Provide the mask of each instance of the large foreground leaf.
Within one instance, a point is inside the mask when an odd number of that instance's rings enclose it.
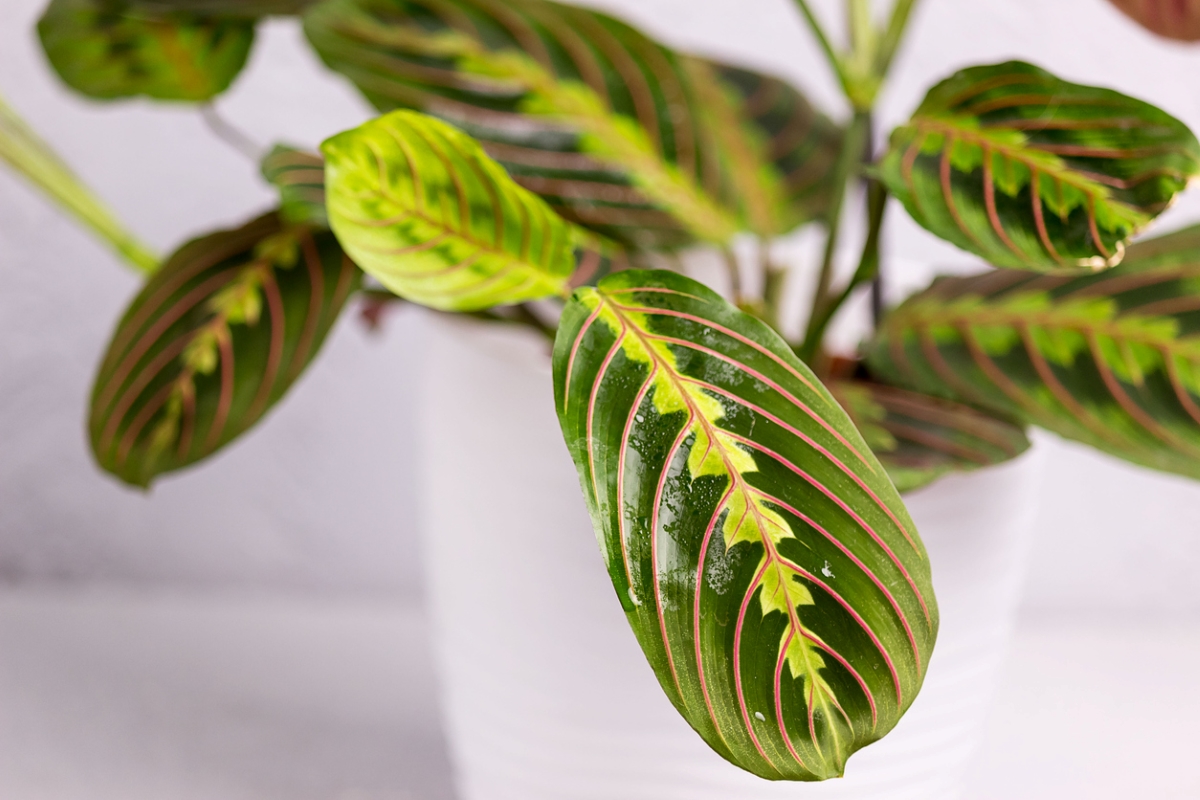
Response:
[[[564,313],[554,352],[554,381],[558,412],[617,594],[635,633],[671,702],[717,752],[737,765],[768,779],[817,780],[841,775],[848,755],[886,734],[912,702],[921,686],[939,621],[925,551],[894,487],[843,410],[777,334],[700,284],[674,273],[629,271],[576,292]]]
[[[110,99],[142,95],[162,100],[205,101],[225,91],[244,66],[254,38],[254,20],[170,11],[159,13],[131,9],[124,3],[101,0],[52,0],[37,27],[46,56],[60,77],[69,87],[91,98]]]
[[[1026,451],[1030,445],[1022,426],[1013,422],[959,403],[866,380],[841,379],[830,382],[829,388],[847,412],[887,471],[899,491],[908,492],[929,484],[948,473],[970,471],[1008,461]]]
[[[1099,275],[1071,279],[1014,271],[995,272],[971,278],[942,279],[889,315],[871,351],[870,368],[892,382],[1010,414],[1136,463],[1200,479],[1200,228],[1132,247],[1125,264]]]
[[[524,185],[544,197],[565,217],[632,247],[673,247],[695,239],[723,242],[741,226],[771,234],[787,229],[823,211],[821,185],[837,148],[838,130],[784,84],[747,73],[732,81],[722,68],[672,52],[624,24],[598,12],[536,0],[499,3],[488,0],[327,0],[305,14],[305,33],[328,65],[351,79],[379,109],[410,108],[446,117],[474,136]]]
[[[562,294],[576,265],[575,248],[582,240],[573,227],[556,215],[540,198],[518,185],[468,136],[439,120],[414,112],[396,111],[325,141],[327,209],[331,226],[343,246],[361,267],[395,293],[411,301],[444,310],[475,310]]]
[[[1200,0],[1111,0],[1119,9],[1151,31],[1163,37],[1185,41],[1200,41]]]
[[[1160,213],[1200,170],[1200,144],[1183,123],[1150,105],[1113,91],[1071,84],[1027,63],[1012,62],[963,70],[931,90],[909,124],[896,129],[881,167],[882,177],[916,221],[935,234],[1002,267],[1052,271],[1102,268],[1120,262],[1126,241]]]
[[[187,466],[212,454],[259,421],[290,387],[314,357],[361,275],[329,233],[283,226],[275,214],[265,215],[237,230],[215,233],[183,245],[148,282],[123,316],[103,360],[93,390],[89,427],[94,454],[100,466],[129,483],[145,487],[159,474]]]

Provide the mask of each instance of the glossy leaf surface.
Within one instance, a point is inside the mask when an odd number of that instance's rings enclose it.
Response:
[[[843,379],[829,382],[829,389],[847,412],[887,471],[899,491],[908,492],[929,484],[948,473],[968,471],[1005,462],[1025,452],[1030,445],[1022,425],[963,404],[866,380]]]
[[[1149,30],[1163,37],[1185,41],[1200,41],[1200,0],[1112,0],[1113,4],[1130,17]]]
[[[926,553],[895,489],[844,411],[776,333],[695,281],[666,271],[628,271],[576,292],[564,312],[553,356],[556,406],[619,600],[671,703],[718,753],[743,768],[768,779],[818,780],[841,775],[848,755],[888,733],[918,693],[934,642],[938,619]]]
[[[1009,270],[967,278],[942,279],[898,308],[887,317],[868,359],[873,372],[896,384],[964,401],[1025,420],[1141,465],[1200,478],[1200,229],[1133,246],[1125,264],[1099,275],[1070,279]]]
[[[56,72],[69,87],[93,99],[111,99],[143,95],[160,100],[205,101],[225,91],[245,64],[254,38],[253,20],[178,12],[157,13],[134,10],[121,3],[112,3],[101,0],[52,0],[37,27],[44,51]]]
[[[94,455],[103,468],[130,484],[146,486],[160,474],[184,467],[211,455],[258,422],[287,391],[316,354],[361,275],[328,232],[285,227],[273,213],[233,231],[215,233],[187,243],[166,261],[133,301],[118,326],[98,372],[92,396],[89,428]]]
[[[1155,107],[1113,91],[1071,84],[1027,63],[1012,62],[963,70],[932,89],[908,125],[896,129],[881,166],[881,176],[917,222],[935,234],[1002,267],[1048,271],[1099,269],[1119,263],[1127,240],[1160,213],[1200,170],[1200,144],[1184,124]]]
[[[324,159],[319,155],[282,145],[276,145],[262,161],[261,170],[263,177],[280,192],[280,216],[287,224],[307,224],[328,228],[324,175]]]
[[[732,83],[716,65],[675,54],[623,23],[594,11],[534,0],[501,3],[490,0],[328,0],[307,12],[306,33],[327,64],[351,79],[379,109],[412,108],[448,118],[478,139],[522,184],[543,196],[565,217],[632,247],[674,247],[696,239],[722,242],[743,226],[769,233],[787,229],[817,214],[818,186],[830,163],[814,163],[836,144],[838,131],[786,85],[754,75]],[[746,112],[741,89],[751,94],[757,116]]]
[[[469,137],[448,124],[416,112],[396,111],[326,140],[321,146],[326,160],[327,209],[331,225],[343,247],[362,268],[396,294],[414,302],[444,310],[475,310],[563,294],[576,263],[575,249],[581,238],[572,226],[557,216],[540,198],[518,185]]]

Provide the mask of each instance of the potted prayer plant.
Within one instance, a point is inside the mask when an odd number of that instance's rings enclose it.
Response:
[[[422,407],[425,554],[447,726],[464,798],[594,798],[955,797],[1011,614],[1037,474],[1025,430],[1032,424],[1146,467],[1200,478],[1200,228],[1135,240],[1200,171],[1200,142],[1170,114],[1112,90],[1075,84],[1021,61],[965,68],[939,83],[876,153],[872,113],[917,2],[897,0],[881,21],[869,0],[845,0],[847,43],[838,45],[804,0],[795,1],[853,108],[850,120],[832,121],[783,80],[670,49],[609,15],[544,0],[51,0],[37,29],[50,65],[84,96],[206,103],[227,88],[245,63],[260,17],[296,14],[320,60],[359,89],[382,116],[325,140],[318,155],[279,145],[262,159],[262,175],[279,189],[279,206],[241,226],[191,240],[161,262],[137,243],[17,116],[0,104],[0,154],[148,275],[120,320],[98,368],[87,424],[99,467],[135,487],[209,457],[258,422],[300,377],[347,304],[357,301],[372,321],[390,302],[431,308]],[[883,308],[881,230],[889,206],[900,206],[925,229],[994,265],[978,275],[941,279],[893,309]],[[1200,38],[1197,5],[1117,0],[1123,11],[1165,36]],[[831,352],[826,332],[848,299],[870,291],[877,324],[856,353]],[[827,245],[814,264],[776,259],[770,242],[804,225],[820,226]],[[683,274],[681,252],[719,254],[729,267],[718,292]],[[842,221],[861,210],[867,231],[855,271],[838,278]],[[813,301],[797,337],[783,298],[789,281],[811,281]]]

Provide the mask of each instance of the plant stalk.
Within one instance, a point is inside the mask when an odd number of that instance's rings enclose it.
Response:
[[[798,352],[801,358],[807,360],[816,354],[820,344],[819,338],[814,338],[830,299],[829,294],[840,237],[840,230],[847,189],[851,180],[856,178],[867,156],[871,120],[870,113],[858,112],[847,130],[834,174],[834,192],[826,222],[827,228],[827,239],[821,267],[814,293],[805,339]]]
[[[846,285],[820,312],[810,323],[809,331],[803,347],[805,352],[812,346],[811,358],[815,354],[829,326],[836,314],[857,289],[867,283],[877,282],[880,269],[882,228],[887,204],[888,194],[886,189],[879,181],[871,179],[868,184],[868,206],[869,226],[868,233],[858,267]],[[872,294],[872,310],[874,321],[878,324],[882,309],[881,287]]]
[[[147,276],[159,267],[160,259],[123,226],[99,198],[94,195],[40,137],[0,97],[0,158],[89,228],[136,270]]]
[[[909,24],[913,10],[917,4],[918,0],[896,0],[892,15],[888,25],[883,34],[875,54],[874,72],[882,79],[889,73],[893,61]]]
[[[806,0],[793,0],[805,19],[811,31],[818,42],[844,91],[849,95],[849,85],[848,78],[843,61],[834,48],[820,21],[814,13]]]

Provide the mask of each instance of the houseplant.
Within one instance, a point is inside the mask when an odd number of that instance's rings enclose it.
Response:
[[[613,106],[625,106],[627,116],[606,115],[602,105],[570,83],[547,81],[547,72],[534,64],[478,45],[465,33],[434,27],[425,17],[426,28],[418,42],[405,37],[413,32],[402,20],[353,17],[335,4],[321,4],[305,14],[311,37],[328,61],[354,78],[382,105],[398,101],[387,92],[403,95],[401,101],[453,117],[447,109],[484,107],[493,113],[458,120],[490,143],[516,176],[551,197],[575,221],[588,223],[606,237],[590,238],[556,220],[520,192],[499,192],[508,184],[454,134],[414,116],[392,117],[330,146],[346,143],[346,151],[329,155],[334,229],[343,245],[366,268],[414,300],[475,310],[494,303],[521,298],[523,293],[553,291],[555,281],[561,281],[572,266],[564,253],[564,236],[579,237],[573,240],[594,254],[581,260],[619,263],[621,258],[644,259],[644,251],[654,246],[676,246],[696,236],[723,242],[730,231],[748,226],[764,235],[777,232],[808,213],[836,219],[845,182],[837,177],[855,171],[836,159],[806,158],[797,166],[833,174],[831,190],[819,179],[815,185],[825,190],[792,202],[764,202],[780,192],[772,186],[771,171],[755,161],[755,135],[740,135],[739,127],[719,124],[731,117],[737,119],[738,99],[719,95],[697,103],[694,141],[718,154],[713,193],[694,192],[680,164],[681,130],[672,130],[672,144],[666,144],[666,128],[677,117],[673,114],[657,114],[664,152],[674,155],[656,160],[653,142],[641,141],[627,119],[640,118],[648,130],[652,123],[636,115],[650,108],[644,96],[612,97]],[[889,317],[871,348],[871,360],[866,368],[827,362],[819,348],[820,332],[844,292],[818,291],[819,311],[812,316],[808,340],[797,347],[855,411],[855,401],[869,411],[857,411],[861,424],[907,489],[924,478],[911,474],[930,462],[912,459],[915,441],[901,437],[904,446],[892,446],[884,434],[912,428],[912,421],[874,418],[896,407],[884,388],[857,379],[868,376],[970,401],[970,404],[1002,413],[994,425],[1008,432],[1002,442],[1020,441],[1010,418],[1032,420],[1141,462],[1188,473],[1191,401],[1186,344],[1175,347],[1177,329],[1186,329],[1186,281],[1166,278],[1170,262],[1186,259],[1186,237],[1130,254],[1119,272],[1071,280],[996,272],[985,284],[970,281],[939,287]],[[1090,265],[1116,260],[1124,235],[1137,227],[1180,186],[1169,184],[1193,171],[1194,141],[1151,111],[1110,95],[1056,83],[1040,72],[1012,66],[957,75],[954,82],[979,88],[980,75],[986,75],[989,88],[970,101],[978,106],[991,104],[987,111],[976,109],[982,121],[947,114],[947,108],[964,102],[953,83],[934,92],[910,127],[893,137],[894,149],[883,157],[877,174],[925,225],[1001,265],[1059,269],[1059,261],[1088,261]],[[283,232],[279,224],[268,220],[239,234],[190,246],[154,279],[114,339],[113,355],[103,371],[96,393],[98,423],[93,430],[102,463],[134,481],[143,481],[159,470],[181,464],[212,451],[259,417],[304,365],[356,277],[328,234]],[[713,446],[710,452],[730,453],[730,464],[702,461],[688,465],[696,484],[724,480],[740,488],[725,501],[748,506],[750,510],[764,508],[759,500],[750,501],[763,486],[737,478],[741,470],[758,474],[744,461],[736,463],[746,444],[719,441],[728,433],[767,446],[752,431],[767,428],[766,435],[779,436],[785,424],[809,437],[838,459],[843,466],[853,462],[846,452],[860,443],[821,393],[809,395],[789,382],[810,378],[765,329],[726,308],[694,286],[684,286],[689,295],[706,298],[701,307],[668,305],[656,316],[702,324],[677,315],[701,316],[710,306],[721,309],[720,325],[742,338],[721,332],[717,342],[699,342],[713,352],[683,365],[677,343],[665,351],[615,351],[610,365],[624,370],[612,381],[631,380],[636,389],[624,399],[604,400],[603,393],[596,391],[596,409],[604,402],[630,404],[643,389],[653,404],[646,407],[645,418],[664,426],[657,416],[676,420],[676,405],[699,425],[694,442],[675,432],[658,446],[670,450],[677,438],[686,449],[702,453],[701,437]],[[477,169],[493,186],[498,194],[476,205],[508,203],[511,213],[501,218],[501,223],[524,214],[538,220],[541,240],[532,239],[546,259],[541,270],[515,271],[524,284],[505,285],[488,271],[502,266],[475,263],[452,274],[457,280],[483,272],[492,282],[443,284],[427,292],[430,283],[414,284],[413,269],[427,272],[444,268],[428,257],[455,258],[452,245],[444,242],[424,252],[424,262],[410,253],[399,263],[374,257],[369,248],[422,247],[420,237],[429,235],[385,229],[348,230],[345,220],[357,212],[359,219],[387,217],[383,210],[352,208],[353,197],[338,194],[339,181],[360,180],[351,165],[339,179],[338,169],[366,149],[388,145],[388,136],[396,140],[390,158],[384,158],[390,169],[407,157],[404,146],[418,147],[430,137],[448,152],[452,144],[464,152],[458,177],[470,184]],[[883,699],[873,690],[856,694],[851,667],[833,665],[833,652],[815,656],[805,636],[856,612],[867,620],[870,587],[857,597],[843,592],[851,608],[826,607],[832,596],[815,585],[787,578],[784,608],[770,609],[763,601],[764,618],[789,625],[778,637],[758,634],[773,665],[775,652],[783,648],[786,659],[777,660],[803,680],[807,673],[811,686],[820,686],[822,680],[837,688],[828,690],[862,730],[871,727],[861,721]],[[872,493],[884,501],[880,523],[867,521],[882,530],[891,523],[907,524],[887,483],[872,483],[870,458],[860,451],[863,466],[844,472],[833,461],[814,460],[811,453],[788,460],[812,475],[819,467],[838,471],[822,485],[841,480],[848,492]],[[797,422],[799,404],[781,403],[777,389],[756,400],[761,412],[753,412],[748,434],[712,404],[731,394],[743,397],[756,372],[818,411],[821,421]],[[878,50],[870,46],[869,27],[858,17],[854,57],[839,61],[848,93],[860,108],[868,106],[877,77],[873,68],[863,66],[877,51],[885,63],[890,39],[884,36]],[[657,75],[653,54],[657,51],[669,68],[676,63],[681,75],[675,86],[692,87],[697,99],[704,90],[723,85],[706,79],[687,81],[688,70],[703,70],[707,67],[668,57],[621,29],[633,66]],[[808,723],[823,735],[837,736],[839,711],[829,704],[820,714],[803,697],[788,696],[778,699],[779,725]],[[787,512],[774,503],[760,524],[726,531],[726,548],[741,551],[778,544],[782,554],[785,542],[774,542],[774,536],[788,540],[776,517]],[[228,76],[230,42],[245,41],[248,22],[227,19],[209,26],[222,47],[214,45],[213,72]],[[676,391],[675,407],[666,401],[679,383],[644,385],[638,364],[653,364],[657,381],[679,369],[685,377],[681,382],[705,377],[714,387],[695,396]],[[596,16],[538,6],[522,15],[568,15],[590,42],[603,42],[603,31],[616,29]],[[817,123],[836,144],[822,149],[846,154],[845,160],[856,159],[866,126],[865,114],[856,118],[844,135]],[[173,322],[159,324],[179,308],[175,302],[160,310],[153,301],[192,296],[203,310],[203,319],[188,321],[183,331],[172,331]],[[581,329],[593,315],[581,314],[580,303],[593,302],[606,291],[618,298],[620,281],[633,273],[615,276],[599,294],[582,295],[567,309],[567,330],[572,323]],[[642,342],[645,337],[666,335],[665,328],[630,321],[630,317],[607,322],[605,316],[595,318],[610,329],[635,331],[629,342]],[[573,138],[538,115],[552,110],[557,116],[569,115],[591,137],[583,142],[581,159]],[[901,663],[892,682],[909,684],[895,689],[911,700],[927,648],[912,664]],[[1125,291],[1146,293],[1146,284],[1138,282],[1151,271],[1160,282],[1153,297],[1115,295],[1115,303],[1095,302],[1096,294],[1125,286]],[[1047,103],[1027,100],[1035,92],[1003,93],[1005,87],[1051,86],[1054,102],[1072,111],[1047,113]],[[741,304],[750,313],[770,320],[775,312],[770,291],[762,297],[741,298]],[[838,510],[827,511],[843,529],[834,538],[866,561],[867,555],[850,542],[855,534]],[[573,411],[585,407],[585,401],[571,407],[569,393],[559,393],[567,423],[585,427],[585,439],[601,440],[604,432],[591,437],[587,419],[571,421]],[[862,653],[846,662],[889,656],[900,662],[892,647],[860,642]],[[297,181],[320,182],[305,174],[303,157],[280,156],[271,164],[298,172]],[[938,405],[937,419],[953,421],[965,433],[979,431],[977,415],[970,424],[958,422],[962,414],[979,414],[964,407],[955,417]],[[697,369],[712,370],[714,363],[755,361],[733,375],[696,374]],[[727,746],[736,759],[755,767],[755,748],[744,740]],[[791,623],[792,612],[817,604],[824,623]],[[309,218],[303,196],[287,198],[285,215],[292,220]],[[656,604],[661,591],[655,586],[623,594],[631,603],[655,597],[655,603],[634,606],[643,610]],[[602,348],[598,362],[572,371],[562,366],[560,379],[600,370],[610,352]],[[745,74],[724,71],[731,93],[740,86],[752,101],[747,87],[756,85]],[[801,731],[790,733],[802,741],[777,743],[785,751],[794,747],[820,767],[821,759],[808,752]],[[661,290],[679,291],[682,284],[669,274],[645,277]],[[835,650],[854,648],[853,637],[870,634],[865,630],[855,634],[852,624],[839,641],[825,640]],[[638,623],[650,646],[660,631],[656,616]],[[873,244],[857,278],[864,283],[877,264]],[[498,135],[484,124],[503,118],[511,139],[497,143]],[[538,307],[491,313],[521,316],[537,326]],[[432,150],[420,161],[422,173],[438,170],[438,154]],[[873,220],[883,211],[881,183],[873,184]],[[1149,325],[1140,314],[1126,315],[1127,310],[1159,304]],[[771,555],[766,576],[792,569],[784,566],[781,555]],[[744,712],[733,715],[731,731],[755,726]],[[590,339],[581,339],[559,362],[570,363],[571,352],[587,355]],[[918,574],[910,583],[919,584],[912,597],[897,597],[897,606],[923,595],[926,587]],[[144,331],[160,327],[169,335],[155,341],[153,336],[141,353]],[[1041,134],[1031,132],[1031,122],[1051,121],[1061,127]],[[673,338],[693,342],[696,331],[678,324]],[[1024,107],[1005,119],[1004,105],[1022,97]],[[845,493],[829,500],[841,499],[855,514],[867,513]],[[47,33],[47,51],[70,54],[91,52],[76,47],[58,51]],[[182,31],[177,39],[196,33],[177,17],[166,18]],[[674,671],[669,650],[658,655],[660,670]],[[800,511],[821,506],[810,498],[788,503]],[[664,291],[632,298],[643,305],[667,296]],[[603,466],[603,453],[585,453],[579,460]],[[931,643],[933,613],[924,634],[930,639],[912,642],[913,649]],[[516,128],[511,109],[526,112],[525,128]],[[826,742],[826,751],[834,752],[828,771],[837,772],[840,755]],[[248,253],[246,266],[225,260],[229,254]],[[1164,152],[1164,142],[1185,151],[1179,160]],[[656,584],[660,570],[639,570],[644,579]],[[722,656],[708,654],[699,659],[706,664],[722,664]],[[635,419],[641,406],[624,415],[612,412],[619,421]],[[783,525],[797,537],[795,516],[786,517]],[[806,512],[826,530],[833,525],[812,511]],[[885,729],[897,709],[884,709],[884,723],[876,731]],[[654,511],[635,515],[628,522],[653,520]],[[142,90],[169,94],[175,88],[158,85]],[[613,337],[601,328],[588,327],[587,335]],[[772,280],[765,283],[777,290],[780,270],[772,269]],[[77,72],[86,77],[101,74],[91,65]],[[401,242],[379,242],[374,239],[403,234]],[[155,364],[172,368],[171,376],[155,373]],[[344,39],[377,36],[349,47]],[[906,610],[919,619],[931,606]],[[409,70],[388,82],[388,69]],[[634,428],[634,441],[655,432]],[[592,489],[593,502],[604,503],[603,492]],[[840,577],[846,574],[835,561],[829,570]],[[864,396],[880,398],[876,406],[863,403]],[[741,592],[743,599],[755,595],[754,585]],[[145,18],[129,17],[122,24],[132,26]],[[1114,130],[1096,130],[1101,121],[1112,124]],[[814,670],[815,658],[824,658],[828,664]],[[1026,354],[1013,348],[1033,341]],[[749,189],[731,184],[755,179]],[[855,709],[845,699],[853,694],[860,707]],[[1117,320],[1098,332],[1091,329],[1104,322]],[[1147,126],[1140,132],[1130,126],[1141,120]],[[387,175],[404,187],[404,175]],[[520,290],[479,298],[500,289]],[[218,266],[202,265],[201,258],[212,258]],[[454,176],[438,175],[450,188]],[[885,540],[895,553],[900,540]],[[828,284],[829,269],[822,269],[822,283]],[[303,264],[303,270],[286,266],[294,260]],[[1176,315],[1175,329],[1162,323]],[[776,209],[786,222],[771,221]],[[290,178],[285,184],[290,192],[298,185]],[[156,32],[166,23],[152,18]],[[1152,176],[1134,185],[1133,176]],[[809,570],[811,581],[820,580],[817,571]],[[609,243],[615,241],[625,245],[622,252]],[[793,373],[779,364],[778,357],[791,366]],[[794,712],[807,704],[811,714]],[[537,135],[532,143],[516,137]],[[677,491],[673,484],[664,484],[664,491]],[[878,595],[870,613],[878,613]],[[174,338],[176,332],[187,332],[186,338]],[[719,348],[742,347],[741,353]],[[591,195],[564,194],[564,189]],[[833,728],[818,728],[833,719]],[[138,75],[158,74],[144,68]],[[65,18],[49,14],[48,22]],[[60,66],[64,75],[72,74],[67,66]],[[763,538],[765,528],[777,532]],[[1121,190],[1105,191],[1106,183]],[[560,50],[567,52],[567,34]],[[787,482],[786,491],[800,491]],[[121,53],[131,52],[127,40]],[[1033,196],[1021,195],[1036,186]]]

